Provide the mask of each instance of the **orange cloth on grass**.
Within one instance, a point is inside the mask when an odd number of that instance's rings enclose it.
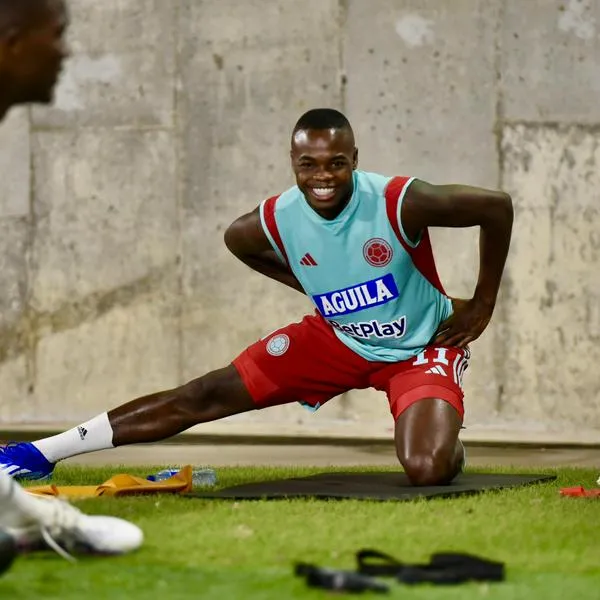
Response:
[[[177,473],[164,481],[154,482],[127,474],[119,474],[112,477],[100,485],[74,486],[61,486],[51,485],[30,487],[26,488],[28,492],[40,495],[57,496],[72,498],[87,498],[105,496],[115,497],[142,494],[173,493],[184,493],[192,490],[192,465],[186,465]]]

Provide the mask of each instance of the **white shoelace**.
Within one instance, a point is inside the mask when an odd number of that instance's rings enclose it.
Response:
[[[43,538],[46,544],[60,556],[66,560],[72,563],[76,563],[77,559],[58,544],[53,538],[46,527],[42,527],[40,530]]]
[[[54,497],[38,496],[44,501],[50,502],[51,509],[50,518],[40,521],[40,531],[43,538],[47,545],[62,557],[71,562],[76,562],[76,558],[74,557],[56,541],[55,537],[67,537],[77,526],[77,522],[81,517],[79,510],[63,500]]]

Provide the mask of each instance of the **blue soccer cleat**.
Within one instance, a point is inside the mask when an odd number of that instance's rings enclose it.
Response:
[[[10,443],[6,446],[0,448],[0,470],[10,476],[17,480],[37,480],[50,478],[54,469],[55,464],[49,462],[37,448],[32,443],[26,442]]]

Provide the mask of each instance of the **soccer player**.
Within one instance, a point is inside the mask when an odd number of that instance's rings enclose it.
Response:
[[[386,393],[394,420],[397,456],[413,485],[448,484],[461,469],[465,452],[458,438],[464,414],[461,380],[469,358],[468,344],[480,336],[492,316],[511,237],[513,214],[511,198],[505,193],[460,185],[433,185],[407,176],[390,177],[358,170],[358,154],[352,129],[346,117],[334,109],[313,109],[302,116],[294,127],[291,140],[291,162],[297,185],[238,218],[225,232],[225,243],[232,253],[254,270],[311,297],[317,312],[278,330],[248,347],[230,364],[175,388],[135,399],[63,433],[31,443],[10,444],[0,452],[0,467],[18,477],[48,476],[57,461],[81,453],[170,437],[192,426],[239,413],[295,401],[313,410],[347,390],[373,387]],[[450,299],[444,292],[435,269],[428,232],[429,227],[467,227],[480,226],[480,273],[472,299]]]
[[[56,498],[37,496],[26,492],[6,472],[0,472],[0,572],[7,570],[17,553],[49,546],[62,554],[72,551],[80,551],[105,554],[118,554],[134,550],[142,544],[143,534],[138,527],[124,520],[111,517],[85,515],[75,507]],[[0,122],[13,105],[33,102],[50,103],[62,64],[68,53],[64,39],[68,18],[64,0],[0,0]]]

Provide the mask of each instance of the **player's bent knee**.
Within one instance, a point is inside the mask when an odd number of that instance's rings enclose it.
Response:
[[[445,485],[451,482],[457,472],[456,466],[451,458],[442,453],[417,453],[403,457],[399,457],[408,478],[413,485],[422,486],[426,486]]]

